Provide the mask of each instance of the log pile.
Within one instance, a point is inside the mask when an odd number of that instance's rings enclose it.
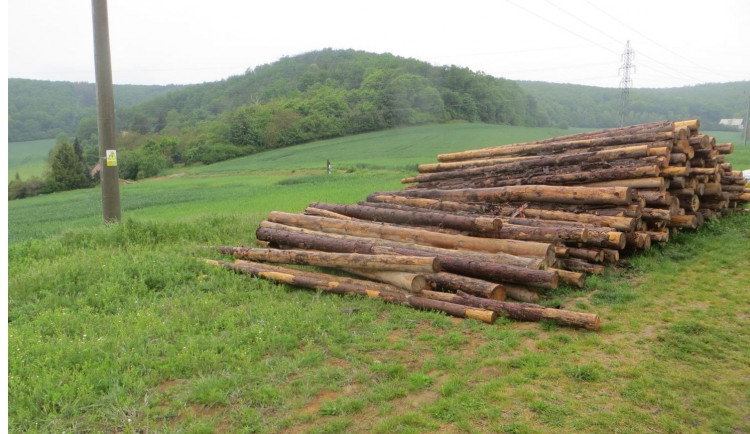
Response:
[[[528,304],[539,300],[539,291],[553,291],[562,283],[583,288],[586,274],[603,273],[605,264],[619,263],[625,255],[650,247],[652,243],[667,242],[673,231],[696,228],[707,220],[750,202],[750,196],[740,172],[733,171],[725,156],[734,149],[700,133],[698,120],[651,123],[578,134],[531,142],[438,155],[438,163],[419,165],[419,175],[403,179],[406,190],[374,193],[355,205],[311,202],[303,214],[272,212],[256,231],[257,242],[269,248],[219,247],[219,252],[236,257],[235,262],[209,261],[229,269],[280,282],[337,293],[358,294],[421,309],[441,310],[451,315],[491,322],[499,315],[521,320],[552,320],[562,325],[599,329],[599,316]],[[317,266],[341,270],[357,278],[298,270],[260,262]],[[506,297],[525,302],[506,302]]]

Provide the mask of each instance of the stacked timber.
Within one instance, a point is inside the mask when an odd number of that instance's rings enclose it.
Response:
[[[530,227],[545,225],[572,229],[588,228],[588,241],[559,238],[558,256],[562,267],[590,272],[602,272],[597,263],[618,261],[622,253],[647,248],[654,242],[667,242],[672,230],[694,229],[706,220],[750,201],[739,172],[734,172],[724,156],[734,150],[731,144],[717,144],[713,138],[699,132],[699,120],[660,122],[597,131],[524,143],[438,155],[438,163],[419,165],[419,175],[402,180],[408,186],[405,191],[373,194],[368,201],[399,206],[449,210],[463,215],[498,216],[506,223]],[[636,198],[619,201],[583,202],[581,187],[632,188]],[[542,185],[568,187],[567,197],[559,193],[541,194],[536,192]],[[505,188],[512,188],[523,196],[504,190],[501,196],[494,193]]]
[[[234,256],[235,262],[208,261],[224,268],[279,282],[341,294],[357,294],[421,309],[441,310],[451,315],[493,322],[498,314],[520,320],[551,320],[563,325],[598,329],[598,315],[536,306],[541,292],[553,291],[562,283],[583,288],[587,274],[605,272],[604,264],[618,263],[628,254],[668,240],[673,231],[696,228],[706,220],[750,202],[750,196],[740,172],[735,172],[725,158],[734,148],[700,133],[698,120],[678,122],[659,122],[596,131],[530,142],[438,155],[438,163],[419,165],[419,174],[402,180],[408,187],[403,191],[376,192],[356,204],[310,203],[302,215],[272,211],[256,232],[256,240],[266,248],[218,247],[222,254]],[[269,263],[312,266],[338,270],[334,273],[305,271]]]

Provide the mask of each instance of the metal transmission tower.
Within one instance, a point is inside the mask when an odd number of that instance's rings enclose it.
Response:
[[[629,40],[627,40],[625,51],[621,54],[622,61],[622,65],[619,70],[619,72],[622,76],[620,83],[621,98],[620,105],[620,125],[624,126],[626,116],[628,109],[628,103],[630,91],[632,84],[631,71],[635,72],[636,66],[632,63],[635,56],[635,51],[631,48]]]

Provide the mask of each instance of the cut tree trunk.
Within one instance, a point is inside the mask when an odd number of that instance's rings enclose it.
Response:
[[[353,221],[345,221],[314,216],[309,216],[279,212],[274,211],[269,214],[268,220],[280,224],[331,233],[383,239],[400,242],[410,242],[437,247],[452,249],[463,249],[489,253],[496,253],[501,252],[519,256],[538,258],[554,258],[554,251],[551,244],[507,239],[494,239],[442,233],[385,224]]]
[[[378,255],[297,250],[262,249],[243,247],[220,246],[215,248],[224,255],[231,255],[238,259],[257,261],[290,264],[307,265],[336,268],[354,268],[377,269],[385,271],[401,271],[415,273],[435,273],[440,271],[440,264],[436,257],[410,256]]]

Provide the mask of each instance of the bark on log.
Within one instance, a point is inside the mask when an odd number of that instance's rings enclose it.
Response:
[[[588,183],[583,185],[589,187],[630,187],[636,189],[654,189],[663,190],[668,188],[670,181],[664,178],[659,176],[660,177],[638,178],[628,179],[609,181]]]
[[[507,284],[501,284],[480,279],[444,272],[423,275],[430,286],[430,290],[448,292],[455,292],[460,290],[471,294],[480,297],[499,300],[503,300],[507,297],[506,288]]]
[[[540,297],[539,293],[535,291],[525,287],[516,285],[509,284],[505,286],[507,298],[523,302],[530,303],[536,303]],[[467,293],[469,291],[462,291]]]
[[[393,193],[401,196],[465,202],[547,202],[567,204],[591,204],[624,205],[630,204],[637,198],[636,190],[626,187],[573,187],[538,185],[528,185],[478,189],[448,190],[410,190]]]
[[[441,271],[439,260],[435,257],[413,256],[376,255],[352,253],[345,253],[297,250],[262,249],[243,247],[220,246],[215,248],[223,254],[233,256],[238,259],[267,262],[302,265],[307,265],[336,268],[354,268],[377,269],[385,271],[401,271],[415,273],[435,273]]]
[[[555,165],[574,164],[588,162],[605,162],[633,158],[640,158],[669,155],[672,145],[672,141],[663,141],[650,143],[629,145],[630,146],[585,150],[576,150],[550,155],[541,154],[536,156],[495,158],[470,160],[430,164],[422,164],[418,166],[418,173],[433,173],[467,169],[477,167],[485,167],[525,160],[530,162],[524,163],[524,167],[537,167],[545,165]]]
[[[505,302],[494,300],[489,300],[480,298],[461,292],[456,295],[461,298],[465,299],[464,303],[471,306],[494,311],[501,315],[517,320],[537,322],[543,320],[549,320],[563,326],[578,327],[593,330],[598,330],[600,326],[600,320],[599,316],[595,314],[574,312],[560,309],[548,308],[537,305],[520,303]]]
[[[595,274],[599,275],[604,274],[605,268],[604,266],[596,264],[592,264],[582,260],[576,259],[570,258],[572,259],[564,259],[560,261],[561,266],[567,269],[574,271],[578,271],[591,274]]]
[[[672,215],[670,221],[669,225],[670,227],[686,229],[697,229],[698,223],[696,216],[691,214],[686,214],[684,215]]]
[[[606,147],[627,145],[628,144],[671,140],[674,135],[672,131],[666,132],[635,134],[574,140],[549,141],[502,146],[438,155],[438,161],[443,162],[460,161],[514,155],[518,156],[531,155],[542,152],[551,152],[565,150],[587,148],[597,146]]]
[[[433,226],[469,232],[480,232],[498,230],[502,227],[502,221],[496,218],[478,217],[477,218],[445,213],[420,211],[405,211],[393,209],[385,209],[376,207],[359,205],[347,205],[315,202],[310,204],[310,207],[322,209],[358,219],[414,226]]]
[[[334,234],[294,227],[263,221],[256,232],[256,239],[263,241],[269,241],[276,245],[301,249],[348,253],[357,253],[373,255],[398,255],[431,257],[450,256],[456,256],[472,261],[489,262],[504,265],[534,269],[546,268],[553,260],[546,261],[539,259],[522,257],[501,253],[492,254],[465,250],[446,249],[409,243],[402,243],[394,241],[380,239]]]
[[[379,282],[388,284],[405,290],[411,293],[418,293],[424,290],[431,289],[425,276],[420,274],[398,271],[389,271],[370,269],[344,268],[344,271],[354,275]]]
[[[269,214],[268,220],[275,223],[325,232],[374,238],[378,238],[401,242],[410,242],[437,247],[452,249],[463,249],[489,253],[506,253],[514,255],[536,258],[554,258],[554,250],[550,244],[506,239],[493,239],[449,234],[383,224],[351,221],[343,221],[321,217],[293,214],[273,211]]]
[[[550,268],[549,271],[555,271],[558,273],[560,280],[569,285],[579,288],[585,287],[586,275],[580,272],[555,268]]]
[[[442,311],[450,315],[462,318],[473,318],[490,324],[495,321],[497,314],[487,309],[471,307],[454,303],[444,302],[402,293],[395,288],[390,286],[356,279],[348,279],[321,273],[315,273],[244,261],[232,263],[221,261],[205,260],[210,264],[220,266],[234,271],[277,282],[309,289],[321,290],[343,295],[348,294],[355,294],[421,309]],[[381,289],[389,286],[391,290]]]
[[[308,206],[305,210],[305,215],[309,215],[332,218],[344,220],[354,220],[350,217],[345,215],[330,211],[316,208]]]
[[[535,286],[548,289],[553,289],[557,287],[559,277],[557,273],[552,271],[538,270],[486,261],[475,260],[459,251],[448,251],[447,255],[438,253],[437,257],[445,271],[495,282],[507,282]],[[340,236],[336,238],[277,229],[270,227],[264,221],[255,234],[258,239],[270,241],[282,245],[303,248],[333,251],[355,251],[361,253],[371,252],[401,254],[413,256],[435,256],[435,251],[422,251],[408,247],[395,247],[380,243],[379,249],[374,249],[375,245],[379,240]]]
[[[603,262],[604,256],[602,250],[568,247],[568,253],[569,257],[574,258],[585,260],[589,262]]]

